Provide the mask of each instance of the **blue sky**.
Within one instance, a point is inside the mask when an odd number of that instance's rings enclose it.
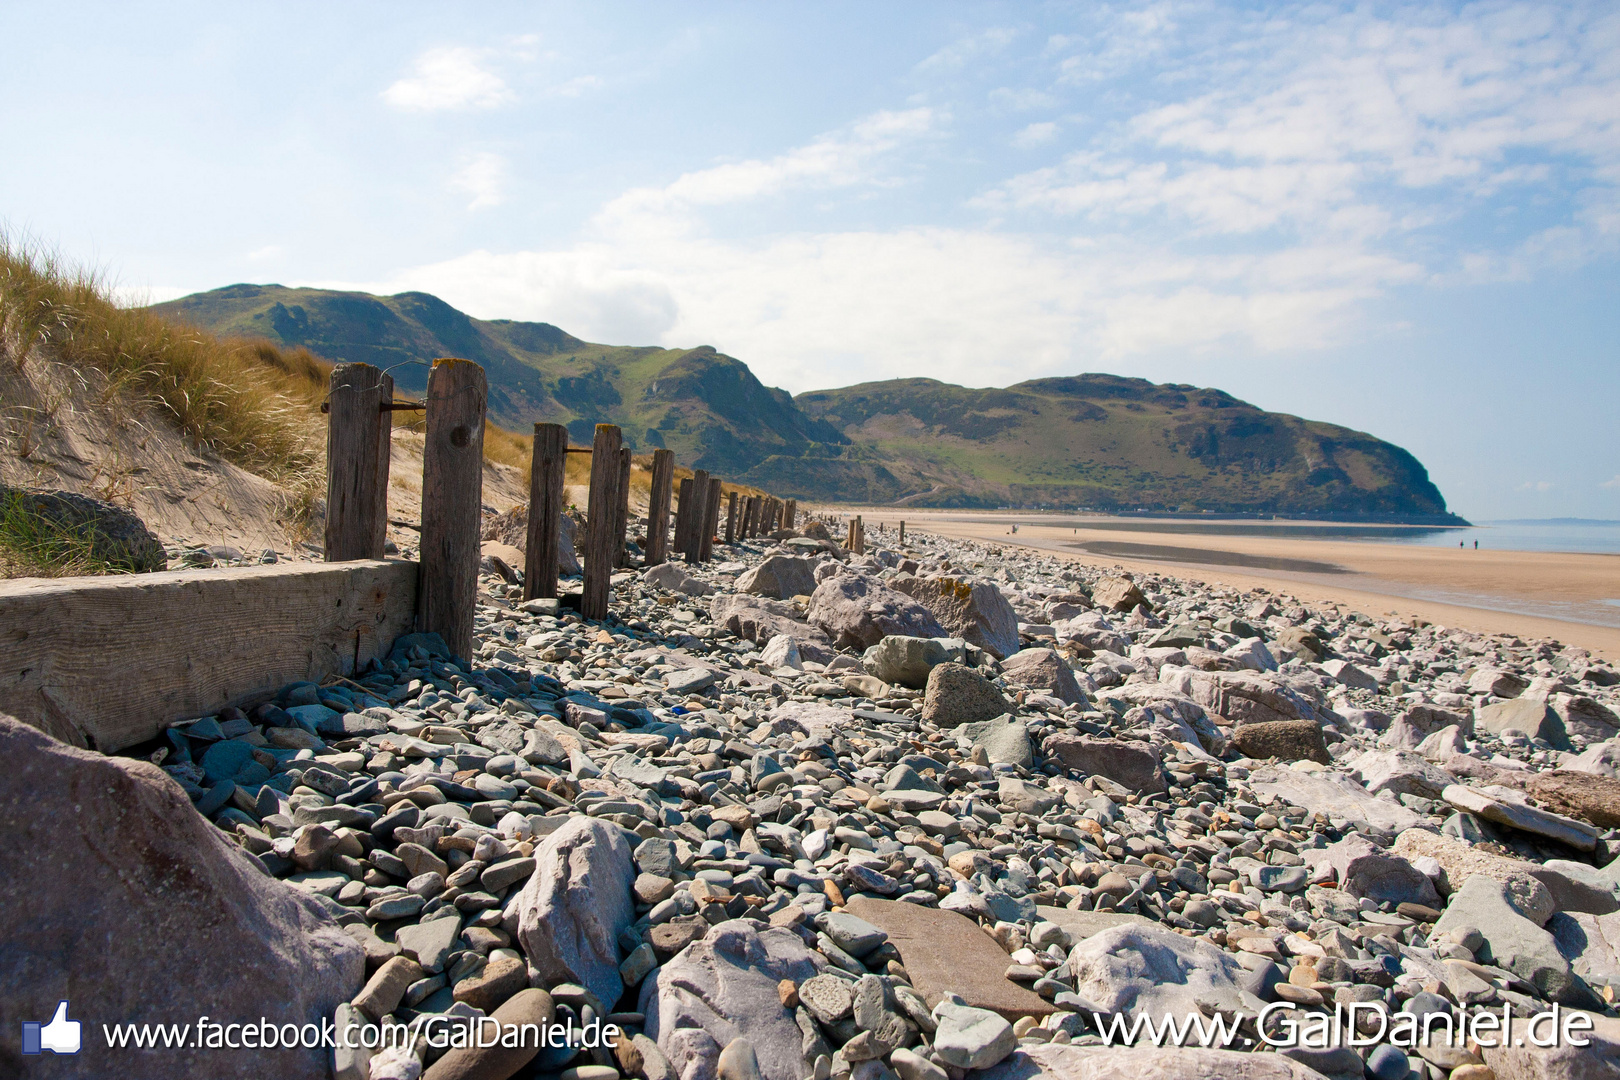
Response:
[[[1458,512],[1473,517],[1620,516],[1620,13],[1613,5],[594,4],[586,5],[36,5],[5,8],[0,222],[104,269],[129,295],[160,299],[240,281],[433,292],[477,316],[546,320],[588,339],[622,344],[713,345],[793,392],[916,374],[978,386],[1093,370],[1220,387],[1260,405],[1371,431],[1415,452]]]

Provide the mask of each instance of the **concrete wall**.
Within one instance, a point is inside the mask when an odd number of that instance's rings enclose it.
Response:
[[[418,564],[391,560],[180,571],[109,577],[0,581],[0,710],[72,744],[110,753],[155,737],[172,721],[212,714],[225,706],[253,704],[288,682],[351,673],[373,656],[385,655],[396,637],[411,631],[416,607]]]

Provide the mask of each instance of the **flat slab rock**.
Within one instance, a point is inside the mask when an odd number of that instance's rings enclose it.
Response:
[[[1294,1060],[1275,1053],[1258,1054],[1198,1048],[1146,1047],[1093,1047],[1047,1045],[1024,1048],[981,1074],[982,1080],[1036,1080],[1041,1077],[1056,1080],[1323,1080],[1322,1074]]]
[[[885,931],[899,952],[914,987],[932,1009],[948,991],[959,994],[969,1006],[991,1010],[1012,1021],[1024,1015],[1042,1017],[1054,1011],[1054,1006],[1036,994],[1006,979],[1005,972],[1011,962],[1008,956],[977,924],[961,914],[898,901],[885,901],[857,895],[845,910]]]
[[[1311,772],[1290,767],[1265,766],[1253,771],[1249,779],[1250,786],[1258,795],[1280,798],[1286,803],[1354,822],[1397,833],[1419,826],[1425,819],[1402,805],[1373,795],[1351,778],[1332,771]]]
[[[1105,930],[1121,925],[1132,923],[1148,923],[1152,921],[1143,916],[1121,912],[1105,911],[1084,911],[1045,905],[1037,905],[1037,921],[1046,921],[1056,924],[1069,933],[1073,942],[1077,943]]]

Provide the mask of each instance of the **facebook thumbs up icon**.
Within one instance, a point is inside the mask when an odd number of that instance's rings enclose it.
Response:
[[[55,1054],[69,1055],[79,1053],[81,1046],[81,1023],[67,1018],[68,1002],[62,999],[58,1005],[55,1014],[49,1022],[42,1024],[38,1022],[22,1022],[22,1053],[26,1055],[39,1054],[46,1049]]]

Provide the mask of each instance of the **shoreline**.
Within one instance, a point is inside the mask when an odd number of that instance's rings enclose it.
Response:
[[[874,540],[879,522],[892,528],[903,518],[908,529],[1035,550],[1088,565],[1122,569],[1244,589],[1262,588],[1289,593],[1307,602],[1336,604],[1374,615],[1391,613],[1478,632],[1554,638],[1609,660],[1620,659],[1620,607],[1608,602],[1620,596],[1620,556],[1582,553],[1455,549],[1447,547],[1293,537],[1129,531],[1118,518],[1097,518],[1103,527],[1043,525],[1043,516],[1001,512],[899,511],[894,508],[815,508],[838,517],[861,513]],[[1008,523],[1016,519],[1020,532],[1009,536]],[[1102,551],[1086,550],[1085,545],[1102,545]],[[1211,561],[1196,561],[1205,552]]]

